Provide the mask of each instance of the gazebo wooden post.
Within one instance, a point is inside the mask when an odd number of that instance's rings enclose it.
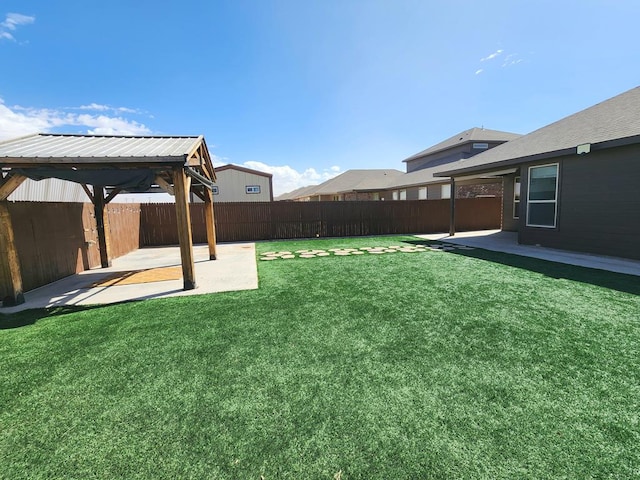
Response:
[[[193,252],[193,247],[189,200],[188,196],[189,192],[187,178],[183,167],[173,167],[173,176],[176,210],[176,215],[182,267],[184,290],[196,289],[195,271]]]
[[[215,223],[213,199],[212,191],[207,188],[204,189],[205,195],[205,218],[207,239],[209,250],[209,256],[210,260],[216,260],[217,256],[216,245],[216,236]]]
[[[108,224],[108,218],[105,212],[106,201],[105,200],[104,187],[93,185],[93,199],[97,228],[100,257],[102,268],[106,268],[112,265],[111,259],[109,254],[110,250],[110,238]]]
[[[7,197],[27,178],[21,175],[14,175],[5,179],[0,175],[0,279],[4,285],[8,285],[8,293],[4,298],[0,298],[0,301],[4,307],[19,305],[25,302],[20,264],[15,241],[13,226],[8,207]]]

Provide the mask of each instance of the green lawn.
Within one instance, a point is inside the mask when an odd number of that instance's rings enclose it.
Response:
[[[0,319],[0,478],[305,479],[395,479],[640,478],[640,279],[478,250],[450,252],[399,253],[259,262],[260,290],[149,301],[94,308],[27,312]],[[411,237],[381,237],[258,243],[258,251],[393,245]]]

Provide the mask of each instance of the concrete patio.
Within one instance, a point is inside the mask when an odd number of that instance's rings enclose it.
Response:
[[[535,258],[567,264],[633,275],[640,276],[640,261],[629,259],[568,251],[530,245],[522,245],[517,243],[517,233],[498,230],[486,230],[482,231],[461,232],[452,237],[445,233],[417,235],[417,237],[431,240],[435,240],[453,244],[479,248]]]
[[[194,245],[195,267],[197,289],[183,291],[183,282],[180,274],[177,279],[126,284],[118,284],[94,286],[110,278],[117,278],[119,273],[149,270],[181,265],[179,247],[167,247],[143,248],[113,260],[112,267],[93,269],[67,277],[52,283],[25,293],[26,303],[17,306],[0,308],[0,314],[8,314],[28,309],[78,305],[108,304],[132,300],[139,300],[232,291],[258,289],[255,243],[234,243],[230,244],[219,244],[217,248],[218,260],[209,261],[208,245]]]

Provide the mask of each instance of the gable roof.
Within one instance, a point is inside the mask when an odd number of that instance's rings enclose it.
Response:
[[[274,199],[278,201],[285,200],[293,200],[299,198],[309,196],[306,192],[312,192],[318,185],[310,185],[308,186],[301,187],[289,192],[282,194]]]
[[[227,170],[234,170],[242,172],[270,178],[273,176],[271,173],[263,172],[232,164],[226,164],[228,165],[220,166],[215,168],[216,172],[221,172]]]
[[[126,136],[104,135],[48,134],[40,133],[0,142],[0,163],[6,164],[17,163],[41,163],[44,159],[48,163],[67,163],[71,160],[78,163],[101,163],[106,161],[120,163],[134,160],[149,162],[177,162],[181,159],[185,159],[195,151],[203,141],[203,136]]]
[[[494,142],[499,141],[506,142],[512,140],[521,136],[521,135],[513,133],[474,127],[459,133],[443,141],[405,159],[403,162],[407,162],[413,160],[458,146],[474,142]]]
[[[346,192],[384,189],[398,178],[405,174],[397,169],[355,169],[349,170],[317,186],[309,195],[323,195]]]
[[[442,171],[438,176],[448,176],[486,170],[495,166],[507,166],[531,160],[548,158],[575,153],[578,145],[591,144],[591,149],[606,148],[627,144],[640,143],[640,86],[628,91],[527,134],[472,157],[449,164],[447,170]]]

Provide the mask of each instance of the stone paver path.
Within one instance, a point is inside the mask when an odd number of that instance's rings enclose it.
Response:
[[[310,249],[312,250],[281,251],[266,252],[260,255],[260,260],[265,261],[300,258],[305,259],[333,256],[376,255],[396,253],[443,252],[457,250],[473,250],[474,248],[465,246],[437,244],[420,244],[416,245],[404,245],[382,246],[354,248],[334,248],[326,250]]]

